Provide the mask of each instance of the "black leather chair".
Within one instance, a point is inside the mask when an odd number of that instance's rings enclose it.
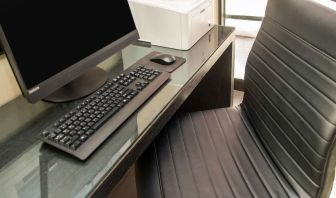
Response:
[[[239,107],[201,111],[177,116],[173,118],[139,160],[136,168],[138,191],[139,197],[147,198],[210,197],[328,197],[333,184],[336,156],[335,142],[336,124],[336,12],[309,0],[269,0],[265,17],[247,62],[245,77],[245,94],[243,102]]]

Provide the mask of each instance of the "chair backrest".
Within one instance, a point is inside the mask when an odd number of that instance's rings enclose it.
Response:
[[[336,11],[309,0],[269,0],[263,22],[247,61],[245,76],[245,94],[242,106],[249,118],[256,132],[272,158],[289,182],[301,197],[325,197],[329,195],[333,183],[336,158],[335,146],[336,120]]]

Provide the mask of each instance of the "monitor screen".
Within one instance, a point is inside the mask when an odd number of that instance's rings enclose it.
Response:
[[[1,2],[0,10],[1,38],[2,44],[5,49],[6,53],[9,51],[13,60],[9,59],[11,65],[15,64],[14,72],[19,80],[20,86],[28,91],[63,71],[75,65],[81,67],[80,63],[85,59],[95,59],[94,54],[106,47],[112,43],[137,30],[136,29],[127,0],[107,0],[85,1],[66,1],[62,0],[52,1],[32,0],[34,1],[22,0],[6,0]],[[70,72],[65,75],[71,75]]]

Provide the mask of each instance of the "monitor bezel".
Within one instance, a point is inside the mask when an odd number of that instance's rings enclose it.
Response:
[[[23,95],[29,102],[34,103],[38,101],[43,99],[55,91],[78,77],[87,71],[88,69],[96,66],[103,61],[122,49],[138,40],[139,38],[139,34],[136,28],[134,30],[111,43],[90,55],[84,58],[72,65],[34,86],[34,87],[28,90],[14,57],[13,53],[0,23],[0,45],[2,42],[2,47],[6,55],[14,74]]]

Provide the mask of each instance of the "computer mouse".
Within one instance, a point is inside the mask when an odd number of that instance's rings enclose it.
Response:
[[[163,65],[169,65],[173,64],[176,60],[176,59],[173,55],[167,54],[161,54],[157,55],[151,58],[150,60],[153,62]]]

